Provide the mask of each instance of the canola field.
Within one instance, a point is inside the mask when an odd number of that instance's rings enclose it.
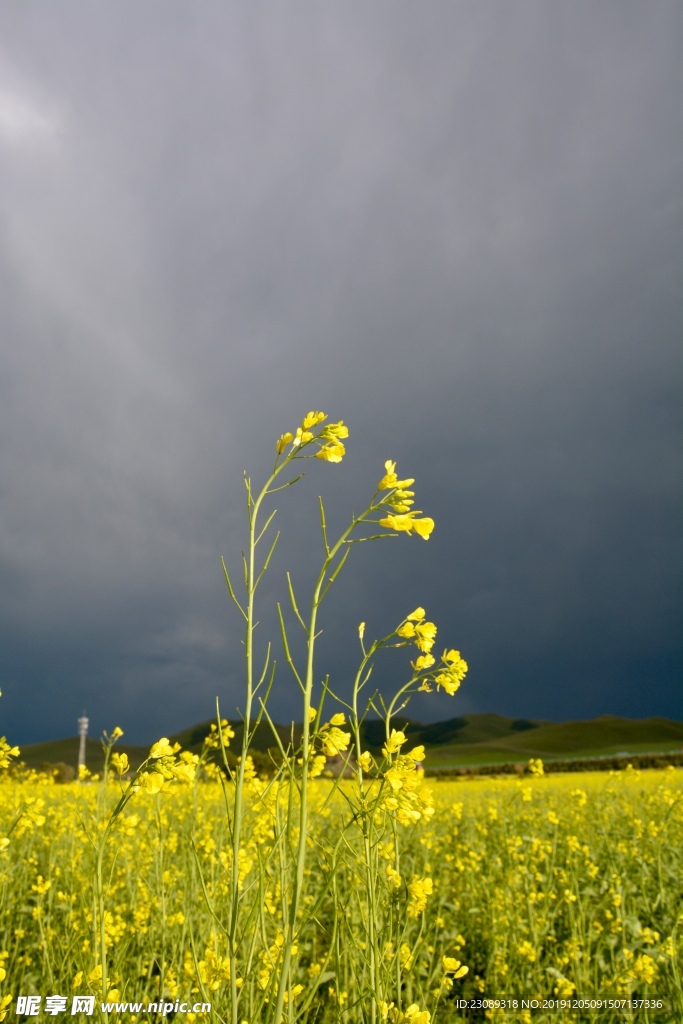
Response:
[[[424,745],[413,746],[394,720],[416,692],[456,694],[469,668],[458,649],[436,649],[437,626],[419,605],[381,639],[365,638],[366,622],[358,624],[358,670],[344,700],[315,662],[322,604],[354,546],[386,537],[430,538],[435,521],[414,508],[413,478],[399,479],[394,460],[388,460],[367,504],[335,539],[329,535],[323,498],[319,498],[321,569],[306,601],[286,575],[290,610],[278,609],[281,646],[292,683],[300,690],[300,735],[283,739],[265,709],[276,676],[272,644],[256,645],[257,591],[279,539],[265,505],[302,479],[300,462],[315,459],[332,467],[344,459],[349,428],[314,409],[276,440],[274,467],[260,490],[245,476],[248,533],[237,587],[223,562],[227,591],[244,623],[245,684],[241,754],[225,751],[236,732],[218,713],[199,755],[160,738],[141,765],[132,770],[125,752],[113,751],[122,729],[104,735],[104,775],[68,785],[10,768],[19,751],[0,739],[0,842],[0,1019],[224,1022],[228,1024],[449,1024],[474,1021],[637,1021],[646,1024],[682,1024],[683,1008],[679,962],[683,891],[683,774],[680,770],[544,776],[542,763],[531,761],[526,777],[432,782],[423,772]],[[409,657],[393,697],[370,688],[375,659],[391,648],[403,648]],[[260,722],[270,724],[276,749],[268,778],[257,776],[250,745]],[[365,749],[360,727],[371,712],[385,723],[382,752]],[[303,631],[305,656],[297,662],[289,638],[291,629]],[[329,759],[344,761],[345,772],[327,778]]]
[[[427,1024],[463,1021],[683,1021],[680,963],[683,902],[683,771],[661,771],[552,775],[421,782],[435,812],[377,833],[370,903],[362,883],[362,836],[348,829],[354,780],[316,779],[310,783],[304,921],[288,953],[288,986],[280,1019],[315,1024],[364,1024],[372,1019]],[[93,1019],[152,1020],[229,1020],[230,993],[239,995],[239,1024],[255,1024],[272,1018],[274,984],[283,968],[287,840],[291,842],[293,789],[285,780],[263,781],[247,770],[239,879],[239,911],[244,921],[236,961],[229,958],[231,847],[228,785],[213,781],[166,784],[159,793],[139,788],[115,819],[107,845],[99,843],[120,793],[118,781],[57,785],[37,775],[0,781],[0,1019],[16,1020],[17,997],[41,996],[40,1019],[59,1019],[60,1013],[45,1016],[46,998],[61,997],[62,1016],[71,1018],[72,994],[96,995]],[[383,998],[375,1005],[368,995],[381,983],[366,950],[381,948]],[[102,851],[102,929],[95,890],[98,851]],[[106,961],[108,1011],[101,1010],[102,953]],[[124,1001],[159,1005],[159,1011],[122,1009]],[[212,1009],[182,1012],[203,1002]]]

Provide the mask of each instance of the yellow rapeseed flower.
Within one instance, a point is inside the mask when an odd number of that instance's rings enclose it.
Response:
[[[450,650],[443,653],[442,658],[442,666],[439,672],[434,676],[434,680],[438,688],[443,688],[448,695],[453,695],[458,689],[468,670],[468,665],[461,656],[459,651]]]
[[[102,979],[102,965],[98,964],[87,974],[87,979],[90,985],[96,986],[97,984],[101,983]]]
[[[454,978],[458,979],[468,974],[469,968],[455,958],[443,955],[442,959],[442,964],[445,973],[452,974]]]
[[[156,795],[161,791],[166,781],[163,776],[155,772],[145,772],[137,779],[138,787],[151,795]]]
[[[394,888],[400,888],[401,884],[401,876],[399,872],[394,869],[391,865],[387,865],[386,872],[389,885]]]
[[[428,897],[432,895],[433,891],[433,880],[429,877],[422,878],[415,876],[412,881],[408,884],[408,890],[410,898],[408,903],[407,910],[410,917],[417,917],[425,910]]]
[[[324,421],[328,417],[323,411],[309,411],[304,417],[302,421],[301,428],[303,431],[307,431]]]
[[[235,737],[235,732],[227,719],[221,717],[220,722],[220,731],[216,722],[212,722],[210,726],[210,733],[204,738],[204,746],[210,749],[219,749],[221,746],[221,739],[224,747],[229,746],[230,740]]]
[[[399,751],[401,746],[406,742],[406,735],[400,730],[392,729],[390,736],[388,737],[382,750],[385,757],[387,757]]]
[[[118,775],[122,775],[129,771],[130,767],[128,757],[125,752],[120,753],[115,751],[111,756],[111,763]]]
[[[431,1013],[426,1010],[420,1010],[419,1005],[414,1003],[407,1007],[404,1014],[401,1014],[396,1017],[397,1024],[426,1024],[430,1024],[431,1018]]]
[[[433,531],[435,526],[435,523],[433,519],[429,517],[423,517],[425,518],[413,520],[412,526],[416,533],[417,534],[424,539],[427,540]]]
[[[149,758],[160,758],[170,756],[172,757],[178,750],[178,746],[172,746],[167,737],[163,737],[153,745],[150,750]]]
[[[418,745],[404,755],[408,758],[417,763],[425,760],[425,749],[424,745]]]
[[[348,438],[349,434],[348,427],[341,421],[338,422],[326,424],[319,436],[323,439],[331,441],[337,441]]]
[[[537,958],[537,951],[529,941],[525,940],[518,945],[517,950],[519,955],[530,963],[534,963]]]
[[[409,534],[414,531],[426,541],[433,531],[435,525],[434,520],[428,517],[421,519],[414,518],[422,513],[416,511],[412,511],[407,513],[388,514],[385,518],[379,520],[379,525],[397,532],[405,532]]]
[[[396,631],[396,634],[401,637],[407,639],[413,638],[415,634],[415,625],[411,622],[407,621],[400,626]]]
[[[636,960],[629,972],[629,976],[636,979],[641,980],[647,984],[652,984],[656,979],[658,972],[657,965],[653,958],[646,954],[642,954]]]
[[[385,474],[378,483],[377,490],[382,491],[396,488],[401,489],[409,488],[415,482],[413,477],[403,480],[399,480],[395,472],[396,462],[389,460],[385,462]]]
[[[335,726],[331,726],[322,737],[322,745],[324,753],[328,756],[336,756],[347,749],[352,735],[348,732],[344,732]]]
[[[0,737],[0,770],[9,767],[11,758],[16,758],[20,753],[19,747],[9,745],[5,737]]]
[[[415,624],[415,644],[423,653],[429,653],[434,645],[437,629],[436,625],[432,622],[422,621]]]
[[[304,430],[300,427],[297,427],[292,443],[293,447],[297,447],[307,443],[313,439],[313,435],[309,430]]]
[[[385,463],[385,474],[381,479],[377,486],[377,490],[383,490],[388,489],[393,486],[392,480],[397,479],[395,472],[396,462],[388,459]]]
[[[330,442],[324,446],[316,453],[316,457],[332,463],[337,463],[341,462],[345,454],[345,446],[340,442]]]
[[[308,774],[310,778],[317,778],[322,774],[326,766],[327,758],[325,754],[317,754],[312,757],[310,761]]]

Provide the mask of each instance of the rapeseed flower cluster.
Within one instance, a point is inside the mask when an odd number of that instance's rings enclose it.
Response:
[[[452,696],[458,689],[468,670],[468,665],[457,650],[445,650],[438,665],[432,653],[437,633],[437,626],[432,622],[427,620],[424,608],[418,607],[397,627],[396,634],[402,641],[414,643],[421,653],[411,664],[416,677],[421,679],[419,689],[426,692],[431,692],[434,686]]]
[[[328,758],[332,758],[342,755],[348,750],[351,739],[351,733],[340,728],[346,721],[345,713],[336,713],[328,722],[321,726],[318,732],[313,737],[313,746],[309,758],[308,777],[312,779],[319,777],[325,770]],[[311,709],[311,721],[317,716],[315,710]],[[303,765],[303,757],[298,757],[298,763]],[[320,745],[320,752],[316,753],[316,743]]]
[[[406,741],[406,735],[400,730],[392,729],[381,751],[390,764],[383,772],[385,785],[382,802],[383,807],[401,826],[414,825],[423,818],[429,818],[434,810],[431,800],[431,792],[424,784],[424,774],[417,769],[425,757],[425,749],[423,745],[416,746],[406,753],[401,755],[400,750]]]
[[[227,719],[221,718],[219,724],[213,721],[210,725],[210,730],[203,742],[203,746],[208,750],[217,750],[221,748],[221,745],[227,748],[230,742],[235,736],[234,730]]]
[[[124,752],[114,751],[111,755],[110,762],[116,773],[120,776],[127,774],[130,770],[130,765],[128,755]]]
[[[379,521],[379,525],[396,532],[415,533],[427,541],[434,528],[434,520],[428,517],[418,518],[422,513],[411,508],[414,503],[414,491],[409,489],[415,482],[413,478],[399,480],[395,471],[396,463],[390,460],[385,463],[385,473],[377,485],[377,492],[386,492],[379,503],[390,511]]]
[[[429,898],[433,892],[433,881],[431,877],[420,878],[416,876],[408,885],[409,899],[407,909],[409,916],[414,917],[418,917],[426,909],[428,896]]]
[[[10,767],[11,759],[18,757],[20,752],[18,746],[10,746],[5,737],[0,737],[0,770]]]
[[[339,755],[348,749],[351,738],[351,733],[343,730],[339,727],[345,724],[346,719],[344,713],[338,713],[333,716],[328,723],[322,726],[319,735],[320,740],[324,754],[328,757],[333,757]]]
[[[180,743],[171,744],[167,738],[163,737],[151,747],[149,757],[135,780],[134,791],[140,789],[151,794],[159,793],[166,783],[176,780],[187,783],[193,782],[199,757],[187,751],[181,751]]]
[[[417,1003],[410,1004],[404,1011],[397,1009],[393,1002],[389,1003],[382,1001],[380,1008],[380,1013],[382,1021],[390,1021],[394,1024],[430,1024],[431,1018],[431,1013],[425,1010],[421,1010]]]
[[[327,419],[327,415],[319,411],[310,411],[302,420],[301,424],[293,432],[287,431],[280,436],[275,444],[278,455],[283,454],[289,446],[291,454],[313,442],[318,446],[316,457],[329,462],[336,463],[341,462],[346,452],[343,442],[349,435],[348,427],[341,421],[334,423],[327,423],[317,433],[315,429]]]

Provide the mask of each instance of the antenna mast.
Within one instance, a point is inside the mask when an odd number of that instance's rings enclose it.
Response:
[[[89,720],[84,713],[78,720],[79,750],[78,757],[78,761],[79,777],[81,766],[85,767],[86,761],[86,742]]]

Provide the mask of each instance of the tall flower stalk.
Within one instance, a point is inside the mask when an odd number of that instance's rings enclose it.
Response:
[[[384,1014],[386,981],[383,977],[377,927],[377,812],[394,816],[398,822],[414,824],[416,800],[390,795],[404,787],[411,794],[416,787],[406,780],[397,781],[406,764],[415,769],[417,756],[392,757],[401,748],[390,728],[392,714],[416,690],[446,683],[427,671],[435,664],[430,652],[437,628],[414,612],[389,636],[365,649],[350,703],[339,701],[348,709],[353,736],[340,727],[347,723],[341,711],[322,724],[323,702],[333,694],[326,680],[316,702],[314,691],[319,614],[322,602],[343,568],[353,544],[407,533],[428,540],[435,522],[414,509],[413,479],[398,479],[395,462],[389,460],[368,505],[333,541],[329,540],[324,505],[319,498],[320,523],[324,555],[304,617],[291,580],[287,575],[291,611],[305,635],[305,650],[301,667],[293,657],[284,612],[278,607],[282,643],[286,661],[301,692],[302,729],[298,747],[284,747],[265,707],[275,676],[269,643],[261,667],[257,668],[254,641],[257,590],[269,566],[281,534],[268,535],[277,512],[264,509],[267,499],[302,479],[294,463],[313,457],[335,465],[343,460],[348,429],[343,422],[329,423],[324,412],[310,411],[295,430],[284,432],[277,440],[274,467],[258,493],[245,474],[246,499],[249,531],[247,548],[243,555],[243,597],[239,597],[224,561],[223,568],[229,593],[243,618],[246,687],[240,760],[231,774],[233,785],[229,806],[230,848],[230,915],[226,927],[230,968],[230,1024],[241,1024],[240,993],[245,980],[238,975],[247,928],[241,908],[246,905],[242,884],[248,792],[254,775],[249,752],[256,728],[263,719],[270,723],[281,758],[272,789],[277,810],[273,853],[268,862],[279,866],[283,924],[274,944],[261,953],[259,984],[263,992],[261,1010],[264,1020],[295,1021],[294,998],[303,986],[292,982],[297,976],[295,961],[305,925],[312,912],[304,901],[310,834],[310,784],[323,770],[328,756],[343,755],[357,777],[356,805],[331,858],[331,878],[349,840],[348,828],[360,828],[367,894],[370,982],[370,1018],[374,1022]],[[372,659],[383,645],[403,646],[414,641],[422,652],[413,665],[413,675],[383,711],[386,722],[385,773],[370,763],[361,746],[361,723],[370,710],[378,710],[371,699],[361,711],[358,698],[369,677]],[[445,652],[441,668],[446,669],[449,652]],[[267,552],[259,558],[262,543]]]

